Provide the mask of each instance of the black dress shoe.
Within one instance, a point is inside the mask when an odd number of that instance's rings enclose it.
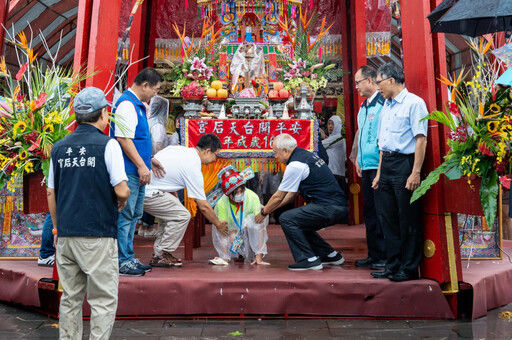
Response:
[[[386,263],[386,261],[384,260],[378,260],[372,264],[370,268],[374,270],[381,270],[385,269]]]
[[[416,280],[419,278],[417,273],[408,273],[402,270],[401,270],[396,273],[388,276],[388,277],[391,281],[400,282],[412,280]]]
[[[368,258],[357,260],[355,262],[355,266],[358,267],[369,267],[376,261],[370,257],[366,257]]]
[[[391,275],[396,274],[396,272],[390,270],[386,270],[383,272],[371,272],[371,275],[375,278],[387,278]]]

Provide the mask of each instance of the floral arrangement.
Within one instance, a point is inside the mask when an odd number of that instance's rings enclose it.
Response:
[[[209,87],[210,82],[216,79],[214,75],[214,67],[205,62],[205,58],[194,57],[194,58],[186,61],[181,65],[171,64],[172,68],[171,74],[167,77],[174,81],[174,86],[171,92],[173,96],[178,96],[183,95],[182,90],[193,82],[203,89],[203,90]]]
[[[71,112],[70,99],[74,95],[73,88],[81,81],[85,79],[85,74],[75,74],[54,64],[44,68],[40,66],[24,33],[20,32],[16,38],[8,41],[16,46],[18,52],[19,70],[14,79],[7,69],[4,57],[0,58],[0,73],[5,79],[4,97],[0,97],[0,185],[2,186],[7,182],[13,182],[24,174],[30,173],[41,169],[47,177],[49,166],[49,160],[53,144],[70,133],[68,128],[74,120],[74,116]]]
[[[492,40],[486,43],[481,40],[472,40],[469,44],[474,54],[472,78],[463,82],[463,69],[458,76],[454,76],[449,79],[441,76],[441,81],[448,86],[450,93],[450,99],[445,112],[435,111],[425,118],[444,124],[450,131],[449,137],[446,141],[449,149],[443,163],[429,174],[414,193],[411,201],[418,199],[434,184],[438,181],[441,174],[445,174],[449,180],[465,177],[471,187],[473,179],[481,178],[480,195],[480,202],[489,225],[493,224],[497,210],[498,178],[503,183],[511,183],[505,180],[507,175],[512,173],[511,155],[512,137],[512,94],[510,88],[504,88],[495,85],[501,65],[498,60],[491,61],[487,54],[492,45]]]
[[[218,45],[221,29],[215,30],[215,25],[211,24],[210,19],[206,17],[203,21],[202,31],[197,44],[186,35],[186,24],[181,32],[176,23],[173,23],[173,28],[179,39],[182,46],[183,60],[183,64],[175,64],[167,60],[166,61],[171,67],[171,72],[164,75],[164,79],[169,80],[174,82],[174,86],[170,93],[174,96],[180,96],[182,89],[194,81],[205,90],[209,87],[209,83],[215,79],[215,71],[214,64],[206,59],[212,56],[211,60],[218,60],[218,54],[219,52]]]
[[[281,65],[283,70],[281,79],[286,89],[293,90],[298,89],[303,82],[307,85],[311,93],[315,93],[318,89],[326,87],[328,81],[333,80],[343,75],[343,70],[336,68],[336,64],[324,65],[321,61],[321,53],[320,44],[321,40],[328,32],[332,25],[326,28],[324,18],[320,27],[320,31],[316,37],[312,42],[313,28],[317,20],[317,14],[313,13],[309,17],[307,10],[303,13],[301,8],[300,13],[299,23],[296,28],[294,23],[285,17],[283,21],[279,21],[279,25],[283,32],[285,39],[290,42],[292,51],[293,51],[291,56],[282,55],[284,61]]]
[[[284,73],[284,81],[286,89],[297,89],[302,83],[306,83],[309,88],[315,92],[319,89],[327,86],[328,81],[324,74],[327,71],[335,67],[334,63],[324,67],[323,64],[317,64],[313,65],[310,61],[299,59],[294,61],[290,64],[289,64]]]

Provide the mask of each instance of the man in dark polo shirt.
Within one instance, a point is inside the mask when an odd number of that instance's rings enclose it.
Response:
[[[124,207],[130,194],[126,176],[121,148],[117,141],[108,137],[102,132],[108,124],[109,118],[106,108],[108,104],[102,91],[92,86],[81,91],[74,100],[75,116],[78,126],[74,132],[55,144],[52,151],[48,181],[48,204],[54,227],[53,232],[56,237],[57,268],[63,291],[60,303],[59,333],[61,339],[74,339],[82,337],[82,307],[86,290],[87,300],[91,307],[90,330],[90,339],[108,339],[114,324],[117,306],[119,274],[117,240],[117,225],[118,211]]]
[[[348,206],[345,195],[338,185],[334,176],[323,160],[314,154],[298,147],[295,139],[290,134],[281,134],[276,137],[273,143],[273,149],[277,160],[287,166],[281,183],[278,190],[255,218],[256,223],[261,223],[265,216],[280,207],[293,202],[299,191],[307,205],[286,211],[280,216],[279,220],[296,263],[288,266],[289,270],[317,270],[322,269],[324,265],[341,265],[345,259],[336,251],[318,234],[317,230],[334,224],[346,222],[348,214]]]

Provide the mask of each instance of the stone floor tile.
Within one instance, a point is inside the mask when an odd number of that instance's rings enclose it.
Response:
[[[366,319],[328,319],[327,322],[329,328],[351,328],[372,329],[376,328],[395,329],[410,329],[411,327],[407,320],[388,320]]]
[[[237,332],[242,333],[245,335],[246,332],[245,328],[244,328],[237,326],[223,326],[217,325],[215,326],[208,326],[204,327],[202,332],[201,335],[203,337],[220,337],[229,336],[230,333]],[[241,336],[237,336],[234,338],[239,339],[240,337]]]

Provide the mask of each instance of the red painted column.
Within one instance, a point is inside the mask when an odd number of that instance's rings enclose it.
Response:
[[[93,77],[88,78],[86,82],[87,86],[94,86],[108,91],[113,85],[114,79],[113,71],[114,72],[116,60],[117,46],[121,0],[93,0],[89,38],[88,64],[88,70],[93,70],[99,73]]]
[[[129,50],[129,55],[132,59],[133,62],[141,59],[145,57],[145,44],[147,43],[145,38],[146,28],[146,21],[148,2],[153,2],[150,0],[145,0],[140,6],[133,19],[133,23],[129,37],[130,41]],[[144,68],[144,63],[148,61],[141,61],[131,66],[127,74],[127,83],[130,87],[138,73]],[[137,0],[133,0],[134,4]]]
[[[426,17],[440,1],[432,0],[419,0],[414,2],[408,1],[401,2],[402,20],[404,67],[406,86],[409,91],[418,95],[424,99],[430,112],[441,107],[446,99],[446,89],[436,79],[441,74],[446,74],[444,35],[431,35],[428,21]],[[442,184],[437,184],[421,199],[422,209],[424,214],[423,218],[424,240],[434,242],[435,250],[433,257],[425,257],[421,267],[421,276],[434,279],[441,283],[450,281],[448,237],[445,224],[443,192]],[[442,163],[444,145],[444,130],[436,123],[429,120],[428,143],[426,157],[423,168],[423,177]],[[460,273],[460,257],[456,264],[456,270]],[[454,241],[458,245],[458,237]],[[450,235],[455,236],[455,231]],[[453,226],[456,232],[457,226]]]
[[[114,78],[113,74],[115,66],[121,0],[80,0],[79,4],[78,23],[75,47],[74,67],[76,71],[81,67],[89,72],[96,72],[95,76],[88,78],[85,82],[85,86],[94,86],[104,90],[108,90],[113,86]]]
[[[0,55],[4,55],[5,39],[5,29],[3,29],[3,27],[7,27],[7,22],[9,10],[9,0],[0,0],[0,22],[2,25],[0,31]]]
[[[342,37],[343,69],[349,72],[343,78],[344,99],[345,109],[345,121],[347,153],[348,158],[354,141],[354,135],[357,129],[357,115],[362,99],[355,89],[354,78],[354,74],[360,66],[366,65],[367,61],[366,56],[366,35],[365,12],[365,1],[358,1],[340,0],[342,11]],[[361,180],[357,176],[353,164],[349,161],[347,177],[349,182],[349,201],[350,211],[349,224],[362,223],[363,219],[362,210],[362,201]],[[354,193],[359,188],[358,193]]]
[[[89,47],[89,33],[91,24],[91,20],[92,6],[93,0],[80,0],[78,6],[77,25],[75,41],[75,47],[73,71],[77,73],[83,70],[87,66],[87,62]],[[81,86],[85,86],[85,82]]]

